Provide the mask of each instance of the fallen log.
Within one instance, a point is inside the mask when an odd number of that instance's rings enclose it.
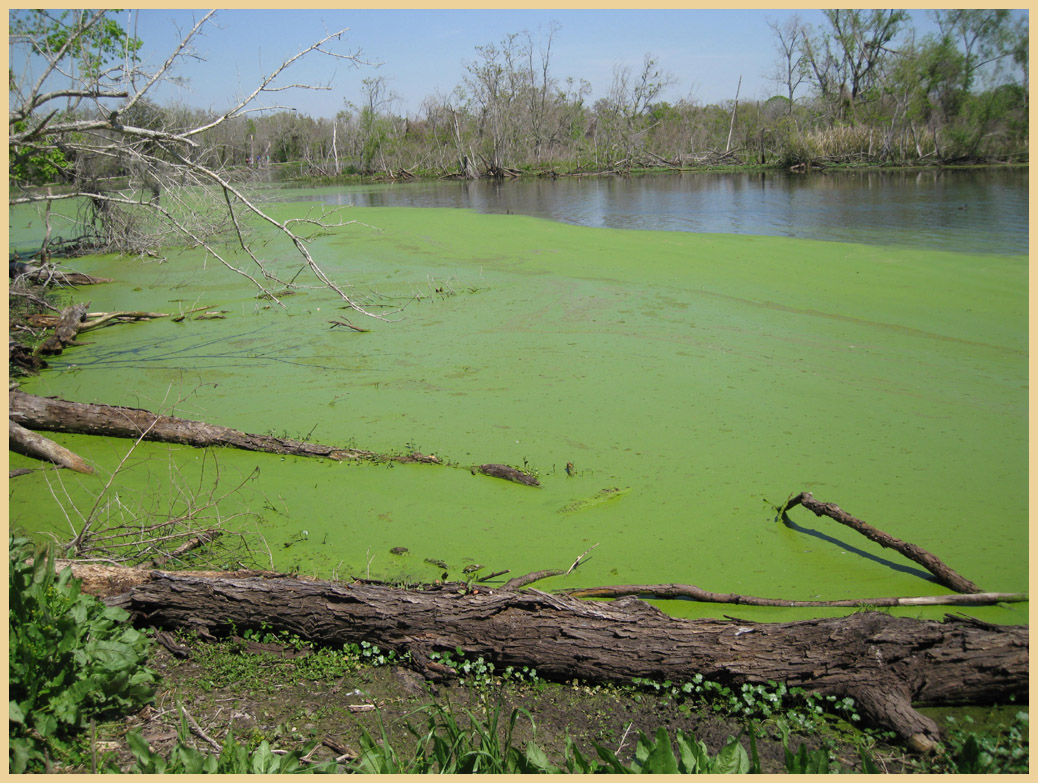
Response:
[[[249,434],[230,428],[199,421],[160,415],[139,408],[80,403],[42,397],[11,389],[9,393],[9,417],[27,429],[128,438],[188,445],[199,447],[227,447],[287,455],[345,460],[440,464],[438,457],[417,452],[400,455],[388,455],[360,449],[342,448],[278,437]]]
[[[78,332],[84,332],[114,322],[120,322],[146,320],[170,316],[166,313],[156,313],[136,311],[120,311],[105,313],[101,312],[95,313],[85,313],[83,320],[80,322]],[[31,326],[39,328],[54,328],[60,326],[62,316],[38,313],[26,316],[25,321]]]
[[[785,522],[789,522],[787,512],[799,504],[810,510],[817,516],[826,516],[857,531],[866,537],[884,547],[893,549],[909,559],[921,565],[934,575],[940,584],[959,593],[975,594],[983,592],[978,586],[949,567],[937,557],[923,548],[896,538],[850,515],[835,504],[819,502],[808,492],[801,492],[788,500],[781,508],[779,515]]]
[[[9,446],[10,450],[32,458],[53,463],[80,473],[91,474],[95,471],[83,458],[62,446],[36,433],[21,426],[13,421],[9,420]]]
[[[193,628],[205,634],[227,634],[260,626],[331,646],[367,641],[412,657],[415,666],[431,677],[441,668],[429,661],[429,653],[461,649],[468,658],[481,657],[499,667],[529,665],[546,679],[626,682],[635,677],[687,683],[696,675],[731,686],[783,682],[825,695],[854,698],[856,711],[874,725],[893,730],[915,750],[931,749],[940,736],[936,722],[914,710],[913,703],[930,706],[1026,701],[1028,693],[1028,627],[996,625],[948,616],[942,623],[864,611],[845,617],[776,623],[676,619],[633,597],[605,604],[534,591],[428,589],[406,590],[387,586],[306,581],[294,578],[146,571],[91,564],[74,568],[76,575],[88,570],[83,589],[119,585],[108,601],[128,609],[140,623],[162,629]]]

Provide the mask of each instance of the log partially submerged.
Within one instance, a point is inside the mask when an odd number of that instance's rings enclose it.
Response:
[[[1026,700],[1028,692],[1028,627],[992,625],[967,618],[948,617],[942,622],[897,617],[874,612],[785,623],[676,619],[633,597],[605,604],[534,591],[486,590],[467,592],[440,585],[416,591],[377,585],[306,581],[294,578],[145,571],[90,564],[73,570],[92,577],[83,588],[117,584],[117,594],[107,600],[130,610],[142,623],[161,628],[193,628],[209,635],[262,626],[331,646],[367,641],[412,656],[415,665],[430,677],[442,669],[429,661],[430,652],[462,650],[470,659],[480,656],[498,666],[533,666],[543,678],[562,680],[578,678],[596,682],[626,682],[635,677],[685,682],[697,675],[731,686],[782,682],[822,694],[854,698],[857,711],[870,723],[893,730],[918,751],[931,748],[938,738],[938,726],[911,705],[980,704]]]
[[[441,464],[437,457],[416,452],[400,455],[388,455],[360,449],[335,447],[285,438],[244,433],[231,428],[172,416],[163,416],[143,409],[99,404],[78,403],[42,397],[14,390],[9,392],[9,417],[27,429],[139,439],[204,447],[227,447],[287,455],[345,460],[392,461],[406,463]]]
[[[90,474],[94,472],[93,468],[80,456],[60,445],[36,433],[21,426],[9,419],[9,450],[37,459],[53,463],[80,473]]]
[[[477,472],[489,476],[503,479],[529,486],[540,486],[539,480],[534,476],[507,465],[490,463],[477,466],[472,469],[473,475]]]
[[[810,510],[817,516],[826,516],[857,531],[866,537],[886,548],[894,549],[909,559],[921,565],[933,574],[939,583],[957,592],[974,594],[983,592],[978,586],[949,567],[937,557],[923,548],[896,538],[852,516],[833,503],[824,503],[817,500],[808,492],[801,492],[787,501],[780,510],[780,516],[784,521],[788,521],[787,512],[798,504]]]

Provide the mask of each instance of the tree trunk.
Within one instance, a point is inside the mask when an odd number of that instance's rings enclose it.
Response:
[[[94,472],[93,468],[78,455],[56,443],[9,420],[9,450],[37,459],[50,462],[80,473],[90,474]]]
[[[627,597],[611,603],[591,602],[534,591],[464,589],[460,584],[429,586],[419,592],[381,585],[316,582],[283,577],[149,572],[90,565],[78,567],[119,585],[120,594],[109,601],[127,607],[142,623],[165,628],[189,627],[216,634],[263,626],[295,634],[318,643],[335,646],[366,641],[410,655],[428,677],[444,669],[428,659],[429,653],[462,649],[468,658],[482,657],[499,667],[531,665],[546,679],[624,682],[636,677],[687,683],[696,674],[731,686],[776,681],[828,695],[853,697],[859,714],[875,725],[892,729],[917,750],[932,748],[939,735],[936,723],[912,709],[913,702],[925,705],[978,704],[1028,699],[1028,627],[992,625],[967,618],[925,621],[873,612],[787,623],[676,619],[637,599]]]

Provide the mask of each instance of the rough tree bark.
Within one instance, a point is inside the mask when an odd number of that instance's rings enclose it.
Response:
[[[774,681],[855,700],[859,713],[874,724],[892,729],[915,750],[929,750],[938,738],[938,726],[911,706],[996,702],[1028,698],[1028,627],[991,625],[966,618],[948,617],[945,622],[925,621],[873,612],[787,623],[676,619],[633,597],[609,603],[591,602],[535,591],[479,590],[460,593],[456,585],[413,591],[384,586],[303,581],[294,578],[134,571],[93,566],[85,586],[117,580],[119,595],[108,599],[129,609],[141,622],[163,628],[187,627],[214,634],[261,625],[290,632],[318,643],[337,646],[365,640],[401,653],[408,652],[428,677],[442,668],[428,660],[430,652],[462,650],[471,657],[481,656],[499,666],[533,665],[543,678],[622,682],[637,677],[687,682],[695,674],[730,685]]]

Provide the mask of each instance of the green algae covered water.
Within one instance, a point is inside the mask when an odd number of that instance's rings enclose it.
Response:
[[[225,320],[141,323],[96,330],[23,388],[78,401],[139,406],[243,429],[388,452],[417,449],[450,462],[451,466],[358,465],[218,450],[220,488],[228,490],[257,468],[260,474],[219,507],[256,536],[261,564],[311,574],[431,581],[441,575],[425,558],[445,560],[454,579],[471,563],[516,574],[563,567],[596,544],[577,571],[538,585],[546,589],[611,584],[692,583],[708,590],[790,599],[834,599],[947,593],[918,566],[829,520],[795,509],[792,528],[775,521],[774,506],[802,489],[936,555],[988,591],[1024,591],[1028,585],[1027,382],[1027,259],[779,238],[582,228],[531,218],[439,209],[366,208],[346,214],[364,221],[315,240],[314,253],[334,279],[350,281],[352,293],[390,316],[392,323],[362,319],[320,288],[285,298],[286,310],[257,297],[247,281],[189,251],[158,264],[106,257],[78,260],[77,268],[119,281],[84,291],[94,310],[186,310],[203,305],[228,311]],[[98,466],[97,476],[33,474],[10,482],[11,526],[64,536],[125,455],[128,442],[79,436],[56,438]],[[113,486],[125,503],[166,504],[171,471],[185,487],[210,486],[213,469],[198,450],[141,443]],[[819,609],[767,609],[660,600],[658,606],[678,616],[736,615],[759,621],[826,615]],[[538,473],[542,487],[530,488],[470,473],[469,467],[488,462],[506,463]],[[1027,622],[1027,604],[969,610],[991,622]],[[343,316],[372,331],[361,334],[329,324]],[[942,617],[946,608],[894,610],[911,616]],[[293,266],[291,254],[266,247],[284,270]],[[292,204],[278,213],[302,216],[308,207]]]

